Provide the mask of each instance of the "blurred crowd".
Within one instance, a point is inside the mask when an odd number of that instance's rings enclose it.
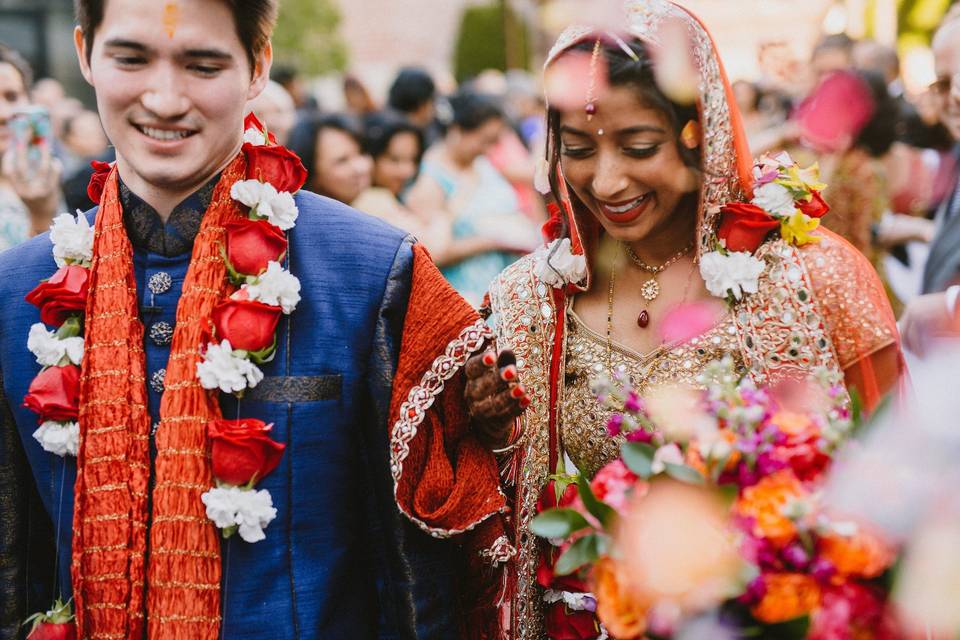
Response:
[[[307,188],[381,218],[419,237],[455,288],[476,305],[492,278],[517,257],[537,247],[547,203],[534,187],[545,144],[545,106],[538,78],[524,71],[487,71],[447,93],[440,92],[434,78],[421,67],[399,69],[381,105],[360,77],[348,73],[342,77],[342,111],[326,110],[294,67],[276,66],[268,89],[248,105],[278,138],[299,154],[309,173]],[[797,59],[783,43],[767,43],[758,51],[759,77],[735,81],[734,89],[754,155],[782,148],[805,164],[818,160],[832,212],[824,221],[866,255],[884,279],[897,314],[918,295],[948,289],[957,275],[923,278],[925,260],[948,213],[957,182],[956,133],[942,122],[952,85],[948,75],[918,94],[906,92],[897,50],[877,42],[832,34],[821,37],[808,60]],[[49,77],[34,82],[29,69],[16,52],[4,47],[0,49],[0,151],[5,154],[0,189],[0,250],[45,230],[56,211],[91,208],[86,192],[91,160],[112,161],[114,156],[96,115]],[[31,135],[17,134],[13,115],[32,112]],[[960,243],[934,250],[955,255],[960,265]]]

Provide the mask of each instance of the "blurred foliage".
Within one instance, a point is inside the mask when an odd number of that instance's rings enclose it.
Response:
[[[488,4],[467,7],[463,12],[454,52],[454,73],[457,80],[461,82],[475,76],[485,69],[497,69],[505,71],[511,68],[529,69],[531,54],[531,37],[528,27],[517,13],[508,7],[506,0],[495,0]]]
[[[338,32],[341,15],[335,0],[281,0],[278,22],[272,38],[276,63],[295,66],[305,77],[346,69],[347,49]]]
[[[926,46],[930,44],[933,34],[947,10],[955,0],[897,0],[896,4],[898,31],[898,44],[901,51],[917,46]],[[867,36],[873,36],[874,18],[877,7],[877,0],[870,0],[867,4]]]

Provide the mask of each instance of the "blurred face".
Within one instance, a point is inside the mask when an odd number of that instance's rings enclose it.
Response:
[[[562,171],[574,193],[613,238],[627,243],[671,236],[693,225],[693,212],[677,212],[682,196],[698,189],[697,174],[683,163],[676,144],[677,135],[662,112],[644,105],[633,88],[612,86],[597,102],[597,112],[589,122],[583,108],[562,113],[560,130]],[[678,227],[678,217],[687,216]]]
[[[9,123],[11,118],[17,109],[26,106],[28,102],[28,97],[22,78],[16,68],[6,63],[0,63],[0,155],[10,148],[12,141],[12,133]]]
[[[82,31],[75,31],[75,41],[83,74],[96,91],[98,109],[107,135],[116,148],[119,171],[130,188],[141,194],[153,191],[170,195],[191,193],[226,165],[238,152],[242,139],[242,122],[245,103],[259,94],[267,79],[271,57],[270,45],[257,58],[256,69],[251,70],[245,49],[234,28],[224,28],[235,23],[227,2],[204,0],[181,0],[176,3],[178,20],[172,27],[165,19],[164,3],[133,0],[110,0],[106,5],[104,18],[95,35],[88,65]]]
[[[828,73],[847,69],[851,67],[853,63],[850,53],[846,49],[830,47],[821,50],[816,53],[811,62],[812,69],[815,75],[818,80]]]
[[[452,129],[453,137],[452,144],[455,155],[465,164],[472,163],[475,159],[484,154],[497,143],[502,132],[503,126],[502,120],[498,118],[491,118],[477,128],[469,131],[459,128]]]
[[[940,121],[949,131],[955,140],[960,141],[960,20],[954,20],[940,30],[933,43],[937,80],[933,87],[933,92],[937,101]]]
[[[314,181],[314,189],[319,193],[348,204],[357,198],[361,192],[370,186],[371,164],[370,158],[362,154],[359,144],[349,135],[337,129],[323,129],[319,134],[315,163],[317,176]]]
[[[82,158],[96,157],[106,149],[107,142],[97,114],[86,111],[74,117],[70,129],[70,135],[64,141],[73,153]]]
[[[402,132],[394,135],[391,139],[385,153],[375,159],[373,181],[376,186],[385,188],[391,191],[394,195],[398,195],[405,185],[417,174],[417,160],[420,150],[417,136],[411,132]]]

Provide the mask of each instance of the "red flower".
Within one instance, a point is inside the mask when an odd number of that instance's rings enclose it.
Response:
[[[227,257],[234,270],[239,274],[256,276],[266,270],[268,262],[280,260],[287,248],[287,240],[285,234],[277,227],[264,219],[258,220],[244,219],[230,222],[225,225],[227,237]]]
[[[273,471],[279,463],[285,446],[272,440],[268,435],[273,426],[256,419],[227,420],[219,419],[208,423],[207,432],[211,442],[211,451],[213,474],[220,481],[237,486],[247,485],[254,478],[258,481]]]
[[[99,205],[104,187],[112,167],[110,163],[94,160],[90,163],[94,171],[87,186],[87,193],[90,200],[95,204]]]
[[[563,591],[580,592],[587,592],[588,588],[585,582],[577,578],[576,573],[564,576],[556,576],[553,569],[560,556],[569,546],[569,541],[562,547],[558,548],[545,542],[541,543],[540,559],[537,569],[537,582],[545,588]],[[551,479],[538,500],[538,513],[557,507],[569,507],[577,501],[579,494],[575,483],[568,484],[558,502],[555,489],[555,481]]]
[[[542,235],[547,242],[551,241],[558,238],[563,229],[563,223],[560,206],[555,203],[551,203],[547,205],[548,220],[542,225],[541,230]]]
[[[596,616],[593,612],[583,610],[579,611],[569,610],[564,603],[560,601],[547,606],[545,614],[545,624],[547,635],[551,640],[593,640],[601,636]]]
[[[273,343],[277,325],[282,311],[280,307],[268,305],[257,301],[234,299],[230,298],[219,303],[212,312],[212,319],[218,339],[228,339],[233,348],[248,351],[259,351],[270,347]]]
[[[89,269],[76,265],[67,265],[62,267],[47,280],[41,283],[28,294],[25,299],[39,308],[42,322],[52,326],[60,326],[71,314],[84,312],[89,284]]]
[[[71,622],[61,623],[43,622],[35,626],[27,637],[27,640],[76,640],[77,636],[76,625],[72,620]]]
[[[265,129],[265,126],[252,111],[244,118],[244,131],[252,128],[262,133]],[[275,145],[277,144],[277,140],[275,136],[272,132],[268,132],[267,136],[270,144]]]
[[[40,372],[30,385],[27,394],[24,399],[24,406],[40,416],[40,422],[48,421],[67,422],[76,420],[78,416],[79,404],[79,394],[80,368],[74,365],[48,367]]]
[[[870,638],[874,640],[892,640],[903,636],[896,624],[894,618],[886,607],[882,593],[876,587],[849,582],[836,586],[832,586],[823,591],[820,606],[812,617],[809,635],[810,640],[854,640],[860,638]]]
[[[752,254],[763,241],[769,232],[779,227],[779,222],[758,206],[748,203],[729,203],[721,209],[722,216],[718,234],[719,238],[725,240],[727,249],[735,252],[744,251]]]
[[[294,193],[300,189],[306,181],[307,173],[300,159],[296,154],[282,146],[255,146],[249,143],[245,143],[242,148],[247,160],[246,179],[270,183],[278,191],[285,191]]]
[[[812,218],[821,218],[830,211],[830,207],[824,200],[819,191],[812,191],[812,198],[809,202],[802,199],[797,201],[798,208],[805,214]]]

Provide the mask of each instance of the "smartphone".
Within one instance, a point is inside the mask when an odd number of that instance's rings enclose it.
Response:
[[[20,166],[26,165],[29,169],[38,170],[42,164],[45,151],[49,151],[52,132],[50,119],[48,111],[44,107],[36,106],[28,106],[17,109],[14,113],[10,121],[15,153],[21,161]]]

